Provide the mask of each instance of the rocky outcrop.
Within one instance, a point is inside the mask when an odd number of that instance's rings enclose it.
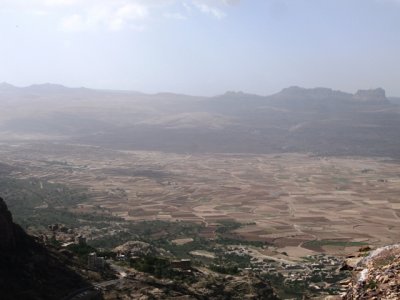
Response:
[[[241,299],[256,300],[277,300],[279,299],[269,283],[255,276],[221,276],[214,274],[194,273],[190,279],[182,280],[159,279],[143,273],[137,272],[129,275],[124,281],[120,281],[114,288],[104,291],[104,300],[123,299],[141,299],[145,300],[154,299],[162,299],[171,300],[175,299],[196,300],[237,300]]]
[[[11,213],[9,212],[7,207],[3,199],[0,198],[0,248],[1,250],[10,249],[15,249],[16,247],[16,240],[14,224],[13,225]]]
[[[88,285],[75,271],[73,271],[74,266],[71,259],[54,249],[45,247],[37,242],[30,236],[19,226],[13,222],[12,216],[5,202],[0,197],[0,299],[4,300],[13,299],[22,299],[26,300],[35,299],[47,300],[56,299],[61,299],[73,291]]]
[[[119,253],[131,256],[149,256],[147,255],[154,256],[168,256],[168,254],[165,250],[156,248],[154,246],[144,242],[138,241],[128,241],[128,242],[113,249],[113,252],[118,253]]]
[[[351,94],[335,90],[328,88],[321,88],[323,87],[308,89],[295,86],[283,89],[278,95],[282,97],[289,97],[295,99],[303,98],[310,100],[315,99],[322,100],[347,100],[351,98]]]
[[[386,96],[385,90],[381,88],[377,88],[377,89],[364,90],[360,90],[355,94],[353,98],[356,100],[361,101],[368,103],[384,104],[388,104],[390,103]]]
[[[27,235],[19,226],[13,223],[12,216],[10,212],[7,207],[7,206],[2,198],[0,198],[0,251],[15,251],[19,252],[21,250],[26,246],[33,243],[32,238]]]
[[[400,245],[394,245],[380,248],[372,252],[357,265],[355,274],[347,292],[343,297],[344,300],[373,299],[382,299],[393,300],[400,299]]]
[[[279,94],[271,96],[276,98],[280,101],[292,102],[296,100],[301,100],[307,103],[311,102],[316,99],[319,103],[328,102],[333,102],[336,104],[352,103],[353,102],[357,103],[357,102],[365,104],[390,104],[390,102],[386,96],[385,90],[381,88],[366,90],[358,90],[354,95],[352,94],[334,90],[327,88],[319,88],[307,89],[299,87],[291,87],[282,90]]]

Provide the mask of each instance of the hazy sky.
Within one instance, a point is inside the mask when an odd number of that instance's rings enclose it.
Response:
[[[241,90],[254,93],[269,94],[291,85],[310,87],[323,86],[353,92],[359,88],[384,87],[389,95],[400,95],[400,0],[175,0],[0,0],[0,80],[21,86],[46,82],[59,83],[69,86],[83,86],[96,88],[127,89],[149,92],[167,91],[203,95],[219,94],[229,90]]]

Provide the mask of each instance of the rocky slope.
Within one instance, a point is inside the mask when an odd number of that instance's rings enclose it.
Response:
[[[154,247],[154,246],[144,242],[138,241],[129,241],[124,244],[119,246],[112,250],[114,251],[112,252],[126,254],[128,253],[133,256],[139,255],[140,256],[146,255],[159,256],[168,256],[168,254],[165,250]]]
[[[356,265],[355,272],[353,279],[349,285],[349,289],[343,297],[344,300],[372,299],[393,300],[400,299],[400,245],[394,245],[380,248],[372,252]]]
[[[78,274],[71,269],[71,263],[70,258],[54,250],[46,248],[40,244],[32,237],[26,234],[21,227],[13,223],[12,216],[4,201],[0,197],[0,293],[1,300],[16,299],[61,299],[73,291],[80,288],[89,285]]]
[[[180,281],[164,279],[158,279],[147,274],[135,272],[116,285],[104,292],[104,300],[123,299],[137,299],[144,300],[155,299],[216,300],[240,300],[244,299],[253,300],[277,300],[279,299],[274,292],[269,283],[262,280],[256,276],[252,275],[238,276],[219,276],[215,274],[198,272],[197,274],[186,275],[186,278]]]

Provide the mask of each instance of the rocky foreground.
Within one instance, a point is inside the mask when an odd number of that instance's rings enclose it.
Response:
[[[158,279],[143,273],[137,272],[132,274],[109,289],[104,291],[104,300],[122,299],[126,300],[131,299],[148,300],[155,299],[174,300],[178,299],[183,300],[240,300],[244,299],[253,300],[277,300],[279,299],[275,294],[269,283],[251,275],[234,277],[232,276],[224,277],[200,274],[194,275],[193,282],[181,282],[174,280]]]
[[[23,299],[25,300],[36,299],[40,300],[55,299],[62,299],[72,291],[89,285],[88,282],[72,269],[71,260],[57,251],[43,246],[30,236],[19,226],[13,222],[12,216],[7,207],[4,201],[0,197],[0,299],[5,300]]]
[[[394,245],[377,249],[373,251],[356,265],[354,277],[350,283],[348,292],[343,297],[344,300],[356,300],[360,299],[383,300],[395,300],[400,299],[400,245]]]

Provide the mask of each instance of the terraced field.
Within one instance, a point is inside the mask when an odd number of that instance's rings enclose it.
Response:
[[[180,220],[207,224],[207,229],[202,236],[212,239],[216,231],[215,221],[234,220],[247,225],[236,230],[237,235],[249,240],[270,242],[279,252],[285,252],[291,257],[299,257],[318,252],[341,254],[349,252],[363,244],[383,245],[400,241],[400,166],[398,162],[380,158],[324,158],[301,154],[265,155],[213,154],[189,155],[157,152],[121,151],[107,150],[97,147],[56,144],[17,144],[12,146],[0,144],[1,162],[17,168],[10,176],[18,178],[28,178],[33,177],[70,186],[83,186],[89,189],[89,200],[70,207],[70,211],[92,212],[100,210],[131,221],[148,220]]]

